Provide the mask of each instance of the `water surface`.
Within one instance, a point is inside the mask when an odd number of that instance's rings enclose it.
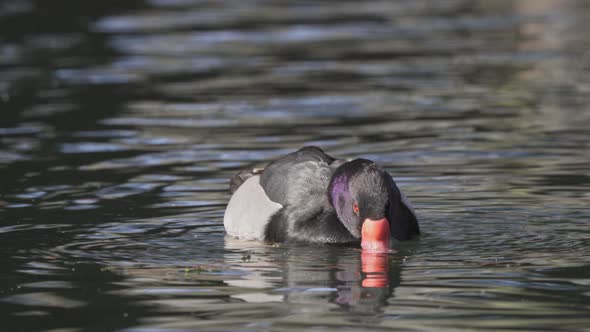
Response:
[[[588,331],[590,306],[590,131],[590,58],[588,38],[590,7],[585,1],[339,1],[223,1],[172,0],[75,2],[6,0],[0,8],[0,322],[10,331],[302,331],[382,330],[451,331]],[[373,159],[385,167],[416,207],[424,235],[418,240],[396,245],[394,254],[369,258],[356,248],[245,242],[224,238],[222,221],[230,176],[240,169],[254,167],[311,143],[337,157]]]

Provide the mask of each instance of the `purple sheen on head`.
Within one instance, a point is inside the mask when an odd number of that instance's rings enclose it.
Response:
[[[334,207],[336,207],[337,206],[339,197],[340,197],[349,191],[348,186],[348,178],[346,175],[342,174],[332,179],[331,194],[330,192],[331,198],[331,202]]]
[[[330,190],[330,196],[331,203],[334,208],[339,219],[349,232],[356,238],[361,238],[361,221],[353,211],[353,203],[354,201],[352,195],[349,190],[349,177],[345,174],[339,174],[332,178]]]

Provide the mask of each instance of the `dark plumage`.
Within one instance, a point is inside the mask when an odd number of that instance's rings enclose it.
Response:
[[[294,241],[317,243],[354,243],[363,240],[363,247],[368,228],[363,226],[373,221],[384,223],[385,231],[398,240],[407,240],[420,233],[417,218],[389,174],[370,160],[356,159],[351,161],[337,160],[326,154],[318,147],[305,147],[268,164],[262,172],[248,171],[238,173],[231,181],[232,188],[235,192],[228,207],[224,221],[228,234],[242,237],[236,226],[242,218],[253,220],[258,213],[266,217],[265,222],[256,222],[254,227],[263,227],[264,229],[254,230],[258,235],[256,239],[275,242]],[[239,186],[245,181],[258,181],[263,192],[273,205],[272,210],[263,211],[257,207],[257,201]],[[242,205],[238,214],[232,206],[238,204],[231,201],[236,201]],[[240,224],[242,229],[247,225]]]

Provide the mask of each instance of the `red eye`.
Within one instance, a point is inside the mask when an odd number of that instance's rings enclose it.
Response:
[[[353,205],[353,210],[358,216],[359,212],[359,208],[357,203],[355,202]]]

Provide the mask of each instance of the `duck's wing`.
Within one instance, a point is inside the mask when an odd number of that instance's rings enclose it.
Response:
[[[260,177],[260,184],[268,196],[272,201],[283,205],[300,206],[304,208],[314,205],[322,204],[333,170],[330,165],[335,159],[324,153],[320,148],[314,147],[305,147],[284,157],[272,162],[266,166]]]

